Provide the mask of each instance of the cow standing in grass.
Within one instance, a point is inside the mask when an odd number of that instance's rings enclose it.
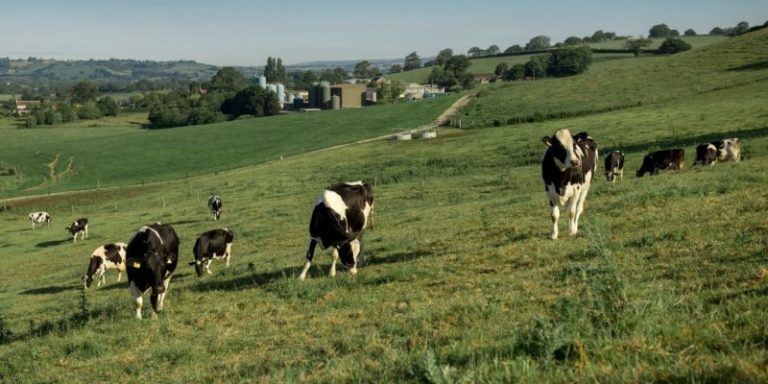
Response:
[[[623,153],[619,151],[612,151],[606,154],[605,163],[605,174],[607,181],[611,182],[615,182],[617,174],[622,181],[623,179],[623,174],[624,162],[625,158]]]
[[[88,218],[78,218],[71,224],[65,228],[73,237],[73,243],[76,243],[77,235],[80,234],[81,236],[81,240],[87,239],[88,231]]]
[[[198,277],[202,276],[204,269],[207,274],[211,274],[209,267],[211,263],[214,259],[224,259],[226,268],[229,266],[231,254],[231,248],[234,237],[234,233],[230,229],[223,228],[208,231],[201,234],[197,239],[193,248],[194,257],[195,261],[188,263],[195,266],[196,273]]]
[[[372,227],[373,193],[370,184],[363,182],[337,183],[326,188],[316,203],[311,216],[309,228],[309,241],[305,265],[299,277],[304,280],[313,260],[315,247],[319,244],[321,249],[332,252],[332,262],[329,275],[336,276],[336,263],[339,258],[352,274],[357,274],[358,257],[361,257],[363,245],[362,239],[363,231],[370,224]]]
[[[732,138],[710,142],[712,143],[701,144],[696,147],[696,158],[693,164],[709,165],[713,165],[718,161],[724,161],[732,158],[735,162],[739,162],[741,159],[741,144],[738,138]]]
[[[87,271],[83,278],[84,288],[88,289],[91,285],[95,277],[97,281],[97,288],[106,283],[105,272],[110,269],[118,269],[118,275],[117,281],[120,282],[122,274],[125,270],[126,249],[127,245],[124,243],[115,243],[111,244],[106,244],[99,247],[94,250],[91,256],[89,266]]]
[[[164,299],[168,289],[171,277],[177,266],[178,258],[179,239],[172,225],[157,223],[140,228],[128,244],[126,254],[126,267],[129,284],[135,306],[135,317],[141,320],[142,295],[150,288],[152,292],[150,297],[153,310],[153,318],[163,307]]]
[[[36,227],[36,224],[46,223],[49,227],[52,220],[51,216],[46,212],[42,211],[40,212],[34,212],[29,214],[28,217],[31,222],[33,231]]]
[[[542,177],[545,185],[545,189],[549,202],[552,225],[550,238],[558,239],[558,222],[561,206],[567,207],[569,218],[569,233],[574,236],[578,230],[578,221],[584,208],[584,202],[588,193],[593,175],[596,171],[598,154],[595,141],[586,133],[582,132],[574,136],[566,129],[560,129],[551,137],[545,136],[542,140],[548,147],[542,160]]]
[[[213,220],[216,221],[220,218],[221,212],[221,208],[223,204],[219,196],[214,194],[209,197],[208,202],[208,207],[212,214]]]
[[[651,175],[658,175],[659,170],[668,169],[684,170],[684,158],[685,154],[684,149],[680,148],[676,149],[664,150],[657,151],[650,153],[644,157],[641,167],[636,173],[636,177],[642,177],[645,173],[649,173]]]

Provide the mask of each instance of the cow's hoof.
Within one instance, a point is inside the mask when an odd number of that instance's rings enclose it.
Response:
[[[352,267],[354,268],[350,268],[349,272],[353,275],[356,275],[357,274],[357,270],[356,267]]]
[[[550,234],[550,239],[553,240],[557,240],[558,236],[557,234],[552,234],[551,236]]]

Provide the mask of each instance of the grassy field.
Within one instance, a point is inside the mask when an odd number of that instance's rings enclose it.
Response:
[[[257,119],[245,119],[220,124],[148,131],[140,128],[146,120],[146,114],[127,114],[104,125],[100,122],[82,121],[75,124],[31,129],[18,129],[12,125],[0,128],[5,138],[0,146],[0,161],[21,169],[16,177],[0,179],[3,191],[9,195],[52,192],[108,186],[147,183],[214,172],[276,159],[330,146],[393,133],[430,123],[455,101],[456,96],[418,102],[362,109],[288,115]],[[55,160],[56,177],[52,177],[49,165]],[[67,171],[71,159],[71,172]]]
[[[0,381],[19,383],[102,382],[246,382],[402,382],[425,383],[472,382],[767,382],[768,353],[767,282],[768,230],[764,216],[768,206],[768,107],[763,100],[767,82],[745,82],[729,86],[623,109],[566,119],[461,131],[446,129],[433,141],[373,142],[166,183],[14,201],[0,216],[0,249],[5,266],[0,288],[0,331],[12,331],[11,342],[0,345]],[[232,266],[212,265],[213,275],[197,279],[192,268],[180,265],[169,290],[165,312],[156,320],[134,321],[128,288],[108,273],[108,286],[83,292],[79,281],[91,251],[105,241],[126,241],[139,226],[155,221],[172,222],[181,236],[182,261],[189,261],[196,234],[219,225],[236,232]],[[627,153],[626,179],[613,185],[596,175],[577,237],[548,240],[549,215],[540,177],[541,137],[563,127],[592,134],[601,151],[619,147]],[[328,257],[320,255],[308,281],[297,281],[306,244],[306,228],[313,200],[328,182],[365,179],[376,185],[376,228],[365,235],[366,264],[356,277],[342,271],[335,279],[327,277]],[[696,143],[734,135],[743,139],[745,160],[690,168]],[[684,146],[688,168],[641,179],[633,176],[647,150]],[[90,217],[91,238],[72,245],[62,226],[79,215]],[[37,208],[51,211],[55,225],[32,231],[24,216]],[[204,201],[213,189],[224,197],[222,222],[211,222]],[[570,86],[568,78],[549,82],[555,94]],[[731,55],[760,59],[751,48]],[[709,84],[708,76],[689,80]],[[551,102],[541,98],[541,109]],[[728,63],[737,59],[717,56]]]
[[[501,63],[506,63],[510,67],[516,64],[524,64],[530,60],[531,55],[521,55],[519,56],[512,56],[471,59],[472,64],[468,69],[469,72],[475,74],[493,74],[497,65]],[[389,74],[385,76],[387,79],[396,80],[407,83],[426,83],[432,69],[432,67],[428,67],[395,74]],[[699,48],[725,41],[729,38],[720,36],[697,36],[693,37],[681,37],[691,44],[693,48]],[[625,40],[615,40],[605,42],[588,44],[591,48],[610,49],[620,49],[624,48]],[[593,61],[596,63],[603,61],[618,59],[629,59],[635,57],[631,54],[593,54]],[[652,39],[653,43],[647,48],[652,49],[658,47],[665,39]]]

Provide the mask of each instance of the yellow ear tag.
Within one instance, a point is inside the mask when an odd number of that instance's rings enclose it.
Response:
[[[137,268],[137,269],[141,267],[141,263],[137,262],[134,262],[132,266],[134,267],[132,268]]]
[[[172,264],[173,261],[170,259],[168,259],[167,262],[167,264]]]

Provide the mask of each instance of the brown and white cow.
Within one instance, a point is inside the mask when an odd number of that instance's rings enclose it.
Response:
[[[607,181],[611,182],[615,182],[617,174],[622,181],[623,179],[623,172],[625,157],[623,153],[619,151],[612,151],[606,154],[605,163],[605,174]]]
[[[211,263],[214,259],[224,259],[226,268],[229,266],[231,254],[231,248],[234,237],[234,233],[231,230],[224,228],[207,231],[201,234],[197,239],[193,248],[194,260],[188,264],[195,266],[196,273],[198,277],[202,276],[204,269],[207,274],[211,274],[209,267]]]
[[[319,244],[321,249],[332,252],[332,263],[330,269],[330,276],[336,276],[336,263],[339,258],[352,274],[357,274],[358,258],[362,259],[362,252],[363,246],[362,237],[364,229],[370,224],[372,227],[372,214],[374,205],[372,187],[367,182],[350,182],[337,184],[327,187],[315,204],[309,226],[309,241],[305,265],[299,277],[304,280],[313,260],[315,247]]]
[[[97,281],[97,288],[106,283],[105,272],[110,269],[118,269],[118,275],[117,281],[120,282],[122,274],[125,270],[126,249],[127,245],[124,243],[109,243],[101,246],[95,249],[91,255],[88,269],[85,275],[83,276],[84,288],[88,289],[91,285],[95,277]]]
[[[76,243],[77,235],[80,234],[81,236],[81,240],[87,239],[88,231],[88,218],[78,218],[71,224],[65,228],[73,237],[73,243]]]
[[[52,220],[51,216],[47,212],[41,211],[39,212],[34,212],[29,214],[28,217],[31,222],[33,231],[36,227],[36,224],[46,223],[49,227]]]
[[[141,227],[127,245],[126,256],[126,267],[129,284],[135,306],[135,317],[141,320],[142,295],[150,288],[152,292],[150,298],[153,309],[153,318],[163,307],[164,299],[169,287],[171,277],[177,266],[178,260],[179,239],[173,227],[168,224],[157,223]]]
[[[646,172],[652,175],[656,175],[660,169],[673,169],[682,170],[684,167],[684,157],[685,153],[683,148],[676,148],[678,149],[661,150],[650,153],[644,157],[641,167],[636,173],[636,177],[642,177]]]
[[[548,147],[542,160],[542,175],[549,204],[552,224],[550,238],[558,239],[558,223],[560,206],[567,207],[569,218],[568,226],[570,235],[575,235],[578,230],[578,221],[584,208],[584,202],[588,193],[593,175],[596,171],[598,155],[596,143],[585,131],[574,136],[566,129],[560,129],[551,137],[545,136],[542,140]]]
[[[732,158],[735,162],[739,162],[741,159],[741,144],[739,138],[729,138],[698,145],[696,149],[696,158],[693,164],[709,165],[713,165],[718,161],[724,161]]]

